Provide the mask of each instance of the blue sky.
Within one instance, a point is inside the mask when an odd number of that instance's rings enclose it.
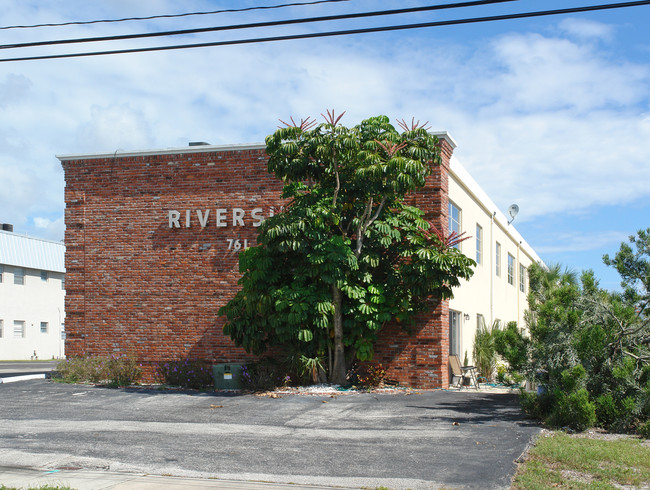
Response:
[[[448,130],[457,142],[456,156],[503,211],[513,202],[521,207],[514,225],[547,263],[559,262],[576,270],[594,269],[603,287],[618,288],[618,275],[601,264],[603,253],[614,254],[627,236],[650,223],[650,5],[616,10],[329,38],[89,58],[0,63],[0,222],[13,223],[17,232],[58,240],[63,238],[63,172],[55,155],[185,146],[190,140],[219,144],[259,142],[277,127],[279,118],[317,116],[328,108],[347,112],[342,122],[350,126],[371,115],[385,114],[393,119],[427,119],[434,130]],[[351,0],[343,2],[262,11],[136,22],[48,28],[0,30],[0,44],[166,30],[425,5],[443,2]],[[4,0],[2,26],[128,17],[284,3],[288,1],[146,1]],[[391,18],[187,36],[183,38],[119,42],[121,48],[268,36],[372,26],[412,23],[600,4],[604,0],[519,0],[496,5],[405,15]],[[0,50],[0,57],[88,50],[88,46]],[[113,49],[119,45],[96,44],[90,50]]]

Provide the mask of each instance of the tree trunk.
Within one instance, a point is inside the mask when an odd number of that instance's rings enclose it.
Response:
[[[334,315],[334,359],[333,368],[330,374],[330,382],[337,384],[345,384],[347,372],[345,362],[345,353],[343,341],[343,325],[342,302],[342,292],[336,285],[332,285],[332,292],[333,302],[335,310]]]

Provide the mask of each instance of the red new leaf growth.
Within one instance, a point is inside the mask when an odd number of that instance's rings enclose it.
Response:
[[[447,249],[455,247],[462,242],[472,237],[470,236],[464,236],[466,232],[458,233],[454,231],[448,235],[445,234],[444,230],[439,229],[433,223],[429,221],[430,226],[430,230],[426,230],[422,228],[419,228],[430,243],[440,250],[443,251]]]
[[[330,111],[328,108],[327,112],[327,116],[321,113],[321,115],[325,120],[327,122],[333,126],[336,126],[345,113],[345,111],[342,113],[337,117],[335,116],[335,112],[334,110]]]
[[[376,142],[385,150],[388,155],[389,158],[392,158],[398,151],[407,146],[407,142],[403,142],[398,145],[388,142],[383,143],[377,140],[373,140]]]
[[[306,119],[301,119],[299,125],[295,122],[292,116],[290,116],[291,124],[285,122],[281,120],[278,120],[287,127],[295,127],[299,128],[303,131],[306,131],[312,128],[317,124],[315,120],[311,120],[311,117],[307,117]]]
[[[428,120],[422,124],[421,125],[419,120],[416,122],[413,117],[410,126],[408,124],[403,118],[400,122],[400,120],[397,121],[399,126],[406,131],[414,131],[420,128],[424,128],[427,132],[430,128],[425,126],[428,124]]]

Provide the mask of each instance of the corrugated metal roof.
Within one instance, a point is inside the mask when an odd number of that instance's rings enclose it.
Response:
[[[42,239],[0,230],[0,264],[8,265],[33,269],[60,272],[65,272],[65,247],[63,243]]]

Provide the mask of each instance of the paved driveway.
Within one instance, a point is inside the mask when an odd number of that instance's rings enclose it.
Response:
[[[0,361],[0,378],[36,374],[44,374],[49,373],[54,370],[59,361]]]
[[[123,389],[118,390],[34,380],[0,385],[0,465],[19,465],[43,468],[83,468],[287,483],[332,485],[352,488],[384,486],[391,488],[507,488],[515,468],[514,463],[539,428],[521,417],[515,394],[438,391],[405,394],[283,395],[279,398]]]

